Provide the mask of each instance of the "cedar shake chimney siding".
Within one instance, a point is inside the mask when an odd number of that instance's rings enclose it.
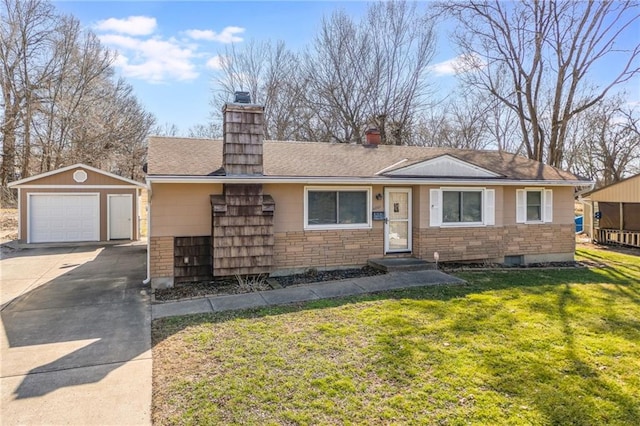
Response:
[[[251,275],[268,273],[272,270],[274,246],[273,218],[275,207],[274,199],[269,195],[263,193],[263,184],[224,184],[222,195],[211,195],[212,215],[212,267],[214,276]],[[263,171],[262,157],[263,141],[263,106],[240,104],[227,104],[224,109],[224,135],[223,164],[226,175],[262,175]]]
[[[224,121],[223,126],[224,137],[223,158],[223,166],[227,176],[232,175],[263,175],[263,153],[264,123],[263,119],[264,107],[250,104],[226,104],[223,110]]]
[[[211,195],[212,211],[212,236],[213,276],[249,275],[269,273],[273,264],[274,239],[273,224],[273,217],[275,204],[271,196],[263,194],[262,184],[253,185],[247,184],[226,184],[222,195]]]

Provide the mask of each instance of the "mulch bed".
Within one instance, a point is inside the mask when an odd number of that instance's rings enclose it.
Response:
[[[383,274],[386,272],[367,266],[360,268],[324,271],[319,271],[312,269],[303,274],[275,277],[258,281],[252,285],[240,285],[235,277],[205,281],[178,283],[172,288],[166,289],[155,289],[154,294],[154,301],[159,302],[171,301],[209,296],[240,294],[268,290],[275,288],[294,286],[304,284],[345,279],[365,277]],[[269,282],[273,282],[273,287]]]
[[[581,268],[589,266],[588,262],[564,261],[566,262],[556,262],[532,263],[524,265],[508,265],[496,263],[467,263],[445,262],[439,264],[439,269],[444,272],[466,271],[473,270],[504,270],[527,269],[539,269],[544,268],[548,269],[559,268]]]
[[[338,280],[356,278],[367,277],[385,274],[384,271],[369,266],[365,266],[361,268],[335,270],[319,271],[312,269],[303,274],[292,275],[272,278],[278,282],[280,286],[285,287],[311,283]]]
[[[176,283],[173,288],[163,289],[155,289],[153,293],[155,301],[161,302],[195,298],[207,296],[212,296],[238,294],[248,293],[252,290],[240,286],[236,278],[231,278],[217,279],[209,281],[203,281]],[[272,288],[265,282],[260,285],[254,286],[253,291],[268,290]]]

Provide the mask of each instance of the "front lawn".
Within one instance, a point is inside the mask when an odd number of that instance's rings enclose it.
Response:
[[[601,264],[600,268],[584,269],[508,271],[459,273],[469,285],[430,287],[381,294],[315,302],[281,308],[165,319],[153,323],[153,419],[156,424],[516,424],[640,424],[640,258],[605,250],[578,249],[578,257]]]

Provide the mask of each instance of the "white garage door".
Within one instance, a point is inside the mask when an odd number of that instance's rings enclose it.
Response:
[[[29,242],[35,243],[42,242],[64,242],[87,241],[99,241],[100,235],[99,194],[30,194],[29,201]]]

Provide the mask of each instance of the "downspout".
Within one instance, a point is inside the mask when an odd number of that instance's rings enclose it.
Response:
[[[594,203],[589,196],[588,198],[583,198],[583,195],[589,193],[593,190],[595,186],[595,182],[591,181],[588,185],[585,185],[586,189],[582,189],[578,191],[578,202],[582,202],[583,206],[588,205],[590,210],[589,226],[589,230],[588,234],[592,242],[594,239],[594,213],[595,215],[594,207]],[[583,232],[587,231],[586,230],[585,223],[584,210],[583,211]]]
[[[147,212],[146,211],[147,217],[147,276],[143,283],[145,286],[151,282],[150,265],[150,255],[151,221],[151,213],[150,215],[151,207],[151,185],[146,177],[147,189],[147,204],[146,208]]]
[[[589,202],[591,211],[590,234],[591,242],[593,242],[596,240],[594,232],[595,232],[595,224],[594,226],[595,218],[595,204],[593,200],[590,200]]]

